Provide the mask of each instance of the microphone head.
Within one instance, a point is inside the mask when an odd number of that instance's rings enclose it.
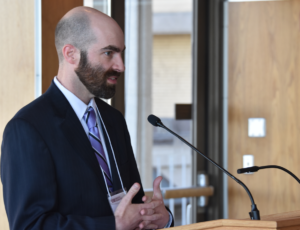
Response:
[[[154,126],[160,126],[157,124],[162,124],[161,120],[157,117],[156,116],[151,114],[151,115],[148,116],[148,120],[149,122],[150,123]]]

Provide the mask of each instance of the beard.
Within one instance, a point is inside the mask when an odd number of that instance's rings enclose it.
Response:
[[[92,94],[96,97],[107,99],[111,98],[115,95],[116,85],[107,83],[107,79],[111,76],[114,76],[119,77],[121,73],[113,70],[112,69],[106,70],[100,65],[95,66],[93,67],[89,62],[87,58],[87,52],[85,51],[81,51],[81,56],[80,60],[79,65],[75,71],[79,79],[91,94]]]

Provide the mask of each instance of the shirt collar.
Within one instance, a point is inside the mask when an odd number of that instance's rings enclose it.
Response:
[[[81,120],[83,117],[88,107],[92,106],[96,113],[96,104],[94,98],[91,99],[88,105],[87,105],[71,92],[62,85],[58,80],[56,76],[55,75],[54,82],[56,85],[64,95],[69,102],[71,106],[76,114],[79,120]]]

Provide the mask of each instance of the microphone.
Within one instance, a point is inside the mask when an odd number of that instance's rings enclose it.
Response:
[[[260,216],[259,211],[257,208],[251,193],[244,183],[239,180],[236,178],[230,173],[225,169],[208,157],[206,156],[202,153],[196,148],[188,142],[183,138],[169,129],[165,126],[163,124],[159,118],[151,114],[151,115],[148,116],[148,121],[154,126],[163,128],[175,136],[190,147],[195,151],[199,153],[200,155],[213,164],[221,170],[231,178],[243,187],[246,191],[250,199],[252,204],[251,207],[251,212],[249,212],[250,218],[253,220],[260,220]]]
[[[237,170],[238,175],[239,174],[246,173],[255,172],[259,170],[259,167],[255,166],[251,167],[243,168]]]
[[[157,117],[151,114],[151,115],[148,116],[148,122],[152,124],[152,125],[157,127],[158,126],[162,127],[164,126],[160,119]]]
[[[291,172],[283,167],[275,165],[269,165],[265,166],[255,166],[244,168],[238,169],[237,172],[239,174],[245,173],[256,172],[261,169],[272,168],[276,168],[284,171],[291,175],[298,183],[300,183],[300,179],[295,175]]]

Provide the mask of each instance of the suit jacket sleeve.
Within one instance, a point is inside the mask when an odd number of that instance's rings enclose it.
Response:
[[[133,203],[143,203],[142,198],[145,194],[144,195],[143,187],[141,181],[139,172],[137,166],[132,147],[130,137],[126,123],[123,116],[123,121],[125,133],[125,140],[127,151],[129,154],[130,174],[129,172],[130,177],[130,181],[131,187],[134,183],[138,183],[141,185],[141,189],[140,190],[133,199],[132,202]],[[128,191],[131,188],[127,188]]]
[[[70,215],[64,216],[57,212],[58,199],[57,198],[57,187],[55,169],[55,164],[46,143],[36,129],[26,121],[19,119],[14,119],[8,123],[4,132],[2,145],[1,168],[1,177],[3,185],[3,189],[4,201],[11,230],[31,229],[44,230],[51,230],[55,229],[60,230],[73,229],[71,230],[115,229],[115,221],[114,216],[93,217]]]

